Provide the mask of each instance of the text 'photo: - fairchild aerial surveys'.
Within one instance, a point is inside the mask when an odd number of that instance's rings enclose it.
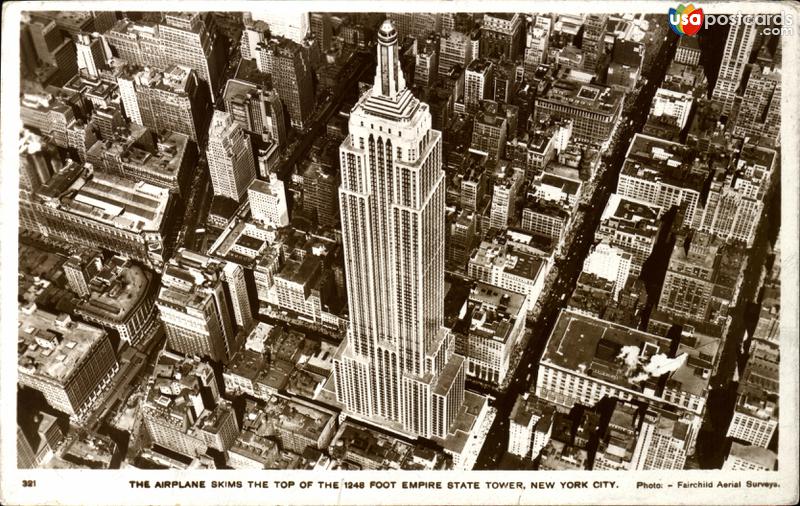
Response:
[[[703,487],[753,487],[746,473],[784,470],[779,414],[781,319],[781,125],[782,61],[792,17],[713,15],[696,7],[665,3],[657,12],[347,12],[304,12],[261,4],[246,12],[24,10],[19,25],[19,131],[9,153],[19,163],[18,217],[17,343],[16,421],[16,469],[168,470],[459,471],[530,471],[525,490],[541,471],[745,470],[706,482],[671,477],[684,500]],[[14,354],[13,334],[4,336],[3,353]]]

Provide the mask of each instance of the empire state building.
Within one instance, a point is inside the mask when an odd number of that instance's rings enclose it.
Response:
[[[361,96],[349,118],[349,134],[340,147],[342,181],[339,193],[350,312],[350,324],[345,343],[335,359],[335,383],[337,399],[352,413],[395,426],[422,437],[445,437],[464,400],[464,358],[454,353],[454,337],[443,325],[444,299],[445,192],[440,131],[432,130],[429,106],[415,98],[406,86],[398,56],[397,31],[388,19],[379,29],[377,52],[378,63],[373,87]]]

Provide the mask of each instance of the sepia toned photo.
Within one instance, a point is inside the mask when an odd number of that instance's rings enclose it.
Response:
[[[486,12],[427,2],[385,12],[379,2],[309,6],[256,1],[218,11],[191,2],[126,9],[19,8],[4,76],[3,468],[15,470],[15,502],[72,502],[54,491],[57,470],[104,485],[126,501],[161,503],[148,489],[170,489],[172,504],[193,504],[203,488],[232,489],[252,502],[784,502],[797,498],[796,306],[781,327],[781,279],[797,301],[797,194],[782,194],[782,160],[797,188],[797,11],[792,5],[613,4],[607,13],[516,3]],[[225,489],[202,501],[239,504]]]

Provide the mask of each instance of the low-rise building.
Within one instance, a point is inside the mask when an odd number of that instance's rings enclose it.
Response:
[[[232,445],[239,433],[238,423],[232,405],[220,396],[214,371],[210,364],[202,361],[197,357],[190,358],[163,349],[156,360],[153,373],[148,382],[146,397],[142,404],[142,414],[145,427],[155,444],[188,457],[195,457],[205,454],[209,448],[225,453]]]
[[[457,351],[467,359],[466,375],[494,385],[503,384],[509,372],[511,354],[520,341],[524,333],[527,302],[527,294],[522,294],[484,283],[479,281],[470,293],[465,314],[463,334],[457,337]]]
[[[722,471],[772,471],[776,469],[777,459],[777,455],[772,451],[762,447],[745,445],[733,441],[729,453],[722,466]]]

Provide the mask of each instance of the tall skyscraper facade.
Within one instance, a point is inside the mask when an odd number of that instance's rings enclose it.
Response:
[[[209,130],[209,139],[207,153],[208,165],[214,193],[234,200],[238,202],[246,195],[248,187],[256,177],[256,170],[252,146],[250,140],[239,124],[233,121],[229,113],[215,110]]]
[[[583,64],[583,69],[589,72],[594,72],[604,53],[604,39],[608,18],[608,14],[593,14],[588,16],[583,28],[582,48],[585,58]]]
[[[757,35],[757,29],[756,25],[737,24],[730,27],[724,50],[717,81],[711,97],[722,104],[722,114],[727,116],[731,113],[736,93],[741,81],[744,70]]]
[[[445,436],[464,399],[464,357],[454,354],[454,337],[443,327],[445,191],[442,161],[441,133],[431,128],[431,116],[428,105],[417,100],[406,86],[398,55],[398,33],[388,19],[379,29],[377,51],[378,63],[373,87],[364,93],[350,115],[348,136],[340,147],[342,174],[340,202],[351,323],[346,340],[335,359],[335,381],[337,397],[349,412],[383,422],[424,437]]]
[[[235,122],[239,123],[244,129],[259,135],[265,140],[270,140],[283,147],[286,143],[286,126],[284,117],[282,101],[274,90],[267,90],[260,86],[244,81],[236,79],[230,79],[226,85],[223,97],[225,108]]]
[[[192,68],[209,87],[209,96],[213,100],[223,78],[225,63],[225,49],[217,38],[216,28],[211,13],[167,12],[160,23],[136,22],[126,19],[118,21],[104,36],[115,55],[120,57],[132,64],[152,66],[163,68],[170,64]]]
[[[164,129],[184,134],[196,142],[202,142],[208,123],[210,103],[196,72],[188,67],[171,65],[162,71],[155,68],[139,68],[133,67],[126,69],[118,79],[121,99],[126,115],[132,122],[149,127],[157,131]]]
[[[84,71],[91,77],[98,77],[100,70],[106,67],[106,56],[101,37],[80,33],[76,39],[77,61],[78,69]]]
[[[167,346],[171,349],[187,355],[198,355],[225,362],[237,352],[244,335],[238,332],[239,328],[247,330],[252,321],[245,281],[240,275],[241,267],[234,265],[228,265],[219,260],[187,250],[181,249],[165,266],[161,280],[162,284],[156,304],[167,335]]]
[[[306,127],[314,110],[314,96],[313,73],[307,54],[303,47],[288,39],[273,39],[257,45],[256,63],[259,71],[269,73],[272,77],[272,84],[286,108],[292,126],[302,129]]]

